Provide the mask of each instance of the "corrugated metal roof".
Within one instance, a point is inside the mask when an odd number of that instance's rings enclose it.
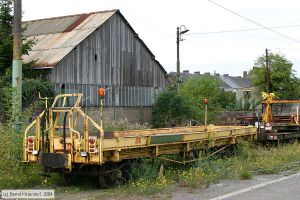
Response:
[[[111,11],[106,11],[84,14],[61,17],[52,18],[23,22],[23,27],[26,27],[24,34],[28,39],[34,39],[36,42],[29,54],[23,56],[23,61],[26,63],[30,62],[34,60],[37,63],[33,67],[53,67],[75,47],[93,32],[114,14],[119,10],[113,10]]]

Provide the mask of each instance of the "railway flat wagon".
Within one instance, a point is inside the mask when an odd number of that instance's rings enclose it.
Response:
[[[118,131],[107,133],[104,132],[102,122],[97,123],[83,112],[80,107],[80,102],[83,94],[63,94],[55,97],[52,106],[44,110],[26,129],[24,133],[23,150],[23,162],[36,162],[42,165],[47,172],[56,172],[61,174],[65,178],[71,175],[88,175],[99,176],[100,186],[104,188],[109,187],[115,183],[118,179],[128,176],[130,166],[130,162],[136,158],[147,157],[155,157],[183,164],[190,162],[197,161],[201,151],[212,148],[220,150],[230,145],[236,144],[241,140],[254,141],[257,137],[257,129],[253,126],[197,126],[170,128],[124,131]],[[179,155],[180,159],[172,159],[167,156],[172,154]],[[99,112],[100,120],[103,112]]]

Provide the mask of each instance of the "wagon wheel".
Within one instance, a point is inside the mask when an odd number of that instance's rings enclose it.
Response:
[[[190,167],[191,166],[194,166],[196,162],[195,160],[199,158],[200,151],[198,150],[192,150],[192,152],[191,150],[187,156],[188,161],[192,161],[194,162],[189,162]]]
[[[100,188],[107,189],[112,187],[116,185],[120,176],[121,171],[119,170],[117,170],[117,165],[114,163],[107,163],[100,166],[100,172],[104,174],[99,176],[99,180]]]
[[[126,182],[127,181],[130,179],[131,172],[132,170],[131,164],[132,163],[128,162],[121,168],[122,176],[122,181]]]
[[[63,172],[61,173],[59,173],[59,175],[62,181],[63,186],[70,186],[71,179],[71,175],[69,174],[67,174]]]

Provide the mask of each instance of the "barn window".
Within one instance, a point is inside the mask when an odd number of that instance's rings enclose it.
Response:
[[[97,61],[97,54],[95,54],[94,59],[95,57],[95,61]]]

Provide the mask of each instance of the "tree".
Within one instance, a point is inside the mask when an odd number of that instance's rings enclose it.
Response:
[[[219,87],[220,83],[218,79],[213,76],[209,75],[205,75],[203,76],[195,77],[191,78],[182,84],[180,91],[180,95],[181,94],[186,97],[188,101],[190,108],[191,106],[192,113],[191,117],[199,121],[203,124],[204,120],[205,105],[203,102],[206,97],[209,101],[208,106],[208,122],[213,122],[218,114],[220,114],[222,110],[221,99],[222,95],[222,91]]]
[[[226,110],[237,110],[238,108],[238,104],[236,98],[236,94],[234,92],[221,90],[219,100],[219,102],[222,108]]]
[[[269,80],[270,84],[270,92],[274,92],[277,96],[283,99],[300,99],[299,79],[295,76],[295,72],[292,68],[294,64],[288,60],[285,56],[279,53],[269,53],[270,72],[270,76]],[[266,80],[266,67],[265,56],[260,56],[256,61],[253,68],[249,73],[254,86],[258,88],[259,93],[267,91]]]
[[[237,109],[237,104],[235,94],[231,92],[227,92],[220,89],[220,80],[213,76],[209,75],[205,75],[203,76],[198,76],[191,78],[187,80],[181,84],[179,95],[176,89],[176,86],[172,86],[168,88],[159,95],[155,102],[154,106],[153,119],[153,123],[155,127],[163,127],[178,126],[187,124],[191,120],[195,120],[204,125],[204,116],[205,108],[204,99],[208,98],[209,102],[208,105],[208,122],[215,122],[217,115],[221,113],[224,109],[229,110],[233,110]]]
[[[11,83],[12,71],[13,47],[13,38],[12,27],[13,23],[12,8],[13,0],[0,0],[0,95],[0,121],[8,120],[11,115],[12,114],[6,111],[11,111],[10,107],[12,103],[11,99],[12,95]],[[46,81],[46,74],[49,72],[46,70],[42,70],[37,71],[32,69],[32,65],[34,62],[25,64],[22,65],[23,71],[23,86],[22,97],[23,107],[25,107],[37,100],[38,92],[42,92],[42,95],[49,96],[53,96],[53,86]],[[23,38],[22,50],[22,54],[28,54],[34,44],[34,40],[26,40],[26,38]]]
[[[12,65],[13,53],[13,37],[12,33],[13,25],[13,18],[12,11],[13,1],[11,0],[0,0],[0,75],[2,75],[7,72],[6,71],[10,69]],[[24,77],[34,78],[40,76],[41,72],[37,72],[33,70],[32,69],[32,65],[34,62],[31,63],[23,64],[23,71]],[[23,55],[28,54],[35,42],[34,40],[27,40],[23,36],[22,53]],[[42,73],[43,77],[45,74],[43,71]],[[26,30],[26,26],[23,30],[23,31]]]
[[[4,74],[8,68],[12,65],[12,48],[13,50],[12,42],[13,38],[12,36],[13,16],[11,15],[12,9],[12,0],[1,0],[0,3],[0,74]]]
[[[170,86],[170,87],[166,89],[161,93],[159,95],[156,99],[153,109],[153,123],[154,127],[170,127],[175,126],[186,125],[190,118],[191,112],[186,100],[184,96],[178,94],[176,87],[172,86]]]

